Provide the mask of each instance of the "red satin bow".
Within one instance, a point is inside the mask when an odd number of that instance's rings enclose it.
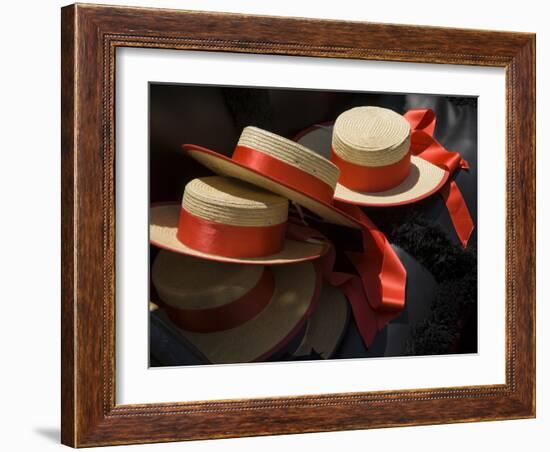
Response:
[[[459,153],[446,150],[433,136],[436,122],[435,113],[430,109],[415,109],[407,111],[404,116],[408,121],[411,127],[411,153],[447,171],[451,174],[459,168],[470,169],[467,161],[461,158]],[[463,247],[466,247],[474,228],[474,224],[465,201],[459,188],[454,180],[449,180],[439,191],[444,201],[458,237]]]

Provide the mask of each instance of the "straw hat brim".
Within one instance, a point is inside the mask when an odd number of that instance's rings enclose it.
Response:
[[[211,363],[220,364],[250,362],[264,360],[283,347],[297,334],[304,325],[319,298],[321,290],[321,280],[320,273],[314,264],[309,262],[304,262],[291,265],[271,267],[275,280],[275,291],[271,300],[261,313],[247,322],[239,326],[228,330],[211,333],[200,333],[190,332],[177,327],[178,331]]]
[[[328,251],[328,244],[317,241],[308,242],[285,239],[282,250],[278,253],[262,257],[246,258],[234,258],[205,253],[186,246],[177,239],[177,230],[180,208],[180,204],[165,204],[154,206],[150,210],[150,242],[157,247],[182,254],[220,262],[265,265],[278,265],[294,263],[317,259]]]
[[[350,315],[350,311],[348,302],[341,290],[332,286],[325,284],[315,308],[308,320],[304,337],[299,346],[293,354],[296,357],[305,357],[316,353],[325,359],[331,358],[338,348],[347,329]]]
[[[319,201],[279,181],[237,162],[225,156],[200,146],[192,145],[183,145],[182,147],[189,156],[211,170],[216,174],[235,178],[247,182],[278,194],[287,198],[306,208],[328,221],[333,223],[355,228],[360,229],[359,223],[350,216],[339,210],[330,204]]]
[[[430,196],[439,190],[449,178],[448,172],[419,157],[411,156],[411,170],[407,178],[399,185],[389,190],[378,192],[363,192],[350,189],[340,184],[336,186],[334,198],[339,201],[362,206],[389,207],[415,203]],[[311,127],[300,133],[295,137],[296,141],[328,158],[330,153],[331,125]]]

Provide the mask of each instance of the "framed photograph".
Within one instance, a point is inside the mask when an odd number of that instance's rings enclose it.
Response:
[[[535,38],[533,34],[76,4],[62,8],[62,443],[78,447],[535,417]]]

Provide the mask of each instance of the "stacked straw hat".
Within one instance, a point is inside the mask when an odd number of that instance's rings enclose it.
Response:
[[[335,191],[334,198],[340,201],[363,206],[393,206],[407,204],[419,201],[438,191],[448,179],[448,172],[424,159],[410,154],[411,130],[408,121],[401,115],[389,109],[378,107],[366,106],[352,108],[339,115],[331,130],[330,126],[313,127],[298,135],[297,141],[313,148],[324,149],[323,153],[340,168],[340,176]]]
[[[200,146],[186,144],[181,146],[188,155],[218,175],[232,178],[249,183],[293,201],[295,205],[302,206],[325,221],[361,230],[363,250],[354,255],[352,264],[359,274],[361,287],[357,286],[350,290],[356,303],[370,303],[380,311],[397,311],[404,302],[406,279],[406,271],[385,237],[358,207],[334,203],[334,195],[340,175],[340,171],[337,165],[304,146],[273,133],[250,126],[244,128],[232,155],[230,158]],[[375,323],[371,321],[378,313],[368,316],[358,314],[363,339],[368,343],[375,332]],[[331,270],[326,270],[328,278],[336,284],[342,279]],[[380,317],[389,318],[391,314],[380,314]],[[346,290],[351,286],[350,282]]]
[[[152,279],[159,303],[182,336],[190,343],[211,363],[233,363],[263,360],[282,348],[299,332],[318,299],[321,288],[319,275],[311,261],[293,264],[272,266],[228,264],[183,255],[161,250],[155,260],[152,269]]]
[[[234,179],[216,176],[195,179],[186,185],[181,204],[168,204],[152,206],[150,213],[150,240],[152,244],[167,250],[200,258],[231,263],[256,264],[285,264],[315,259],[321,256],[326,250],[326,245],[316,240],[293,240],[286,237],[288,209],[287,199]]]
[[[289,231],[300,230],[300,226],[287,224],[289,202],[286,198],[233,178],[211,176],[192,180],[186,185],[181,204],[164,204],[152,206],[150,213],[150,242],[161,249],[154,262],[152,270],[153,298],[187,344],[209,363],[230,363],[263,360],[279,352],[291,354],[297,347],[301,356],[310,350],[326,358],[333,353],[346,327],[348,307],[342,294],[336,297],[332,288],[321,288],[318,267],[312,262],[327,251],[328,243],[302,235],[295,239],[289,237]],[[322,309],[313,311],[315,304]]]
[[[319,239],[320,235],[295,231],[296,226],[287,223],[288,199],[330,222],[362,230],[364,239],[369,240],[373,227],[363,214],[334,205],[335,192],[341,187],[342,173],[341,161],[365,168],[392,166],[395,160],[412,162],[409,151],[410,130],[397,123],[387,124],[393,117],[381,113],[381,119],[370,129],[371,144],[357,145],[363,138],[354,135],[344,126],[337,145],[339,160],[332,162],[294,141],[255,127],[245,127],[231,158],[196,145],[183,145],[184,152],[219,176],[192,180],[186,187],[181,205],[156,205],[151,210],[150,236],[152,244],[174,253],[221,264],[277,265],[276,271],[295,284],[294,291],[306,284],[311,291],[313,285],[307,277],[291,279],[293,269],[310,267],[315,274],[315,265],[310,263],[328,251],[327,243]],[[171,318],[177,318],[187,340],[194,344],[211,362],[234,362],[260,359],[265,355],[267,346],[284,342],[290,333],[277,318],[270,314],[272,321],[266,324],[264,335],[274,331],[287,332],[286,336],[276,334],[257,349],[251,346],[263,327],[250,327],[261,317],[271,304],[261,305],[244,303],[245,308],[236,310],[229,318],[239,317],[239,322],[207,331],[197,331],[181,320],[178,310],[189,316],[190,309],[173,304],[160,282],[159,298],[172,310]],[[399,281],[404,284],[405,272],[388,243],[377,234],[378,240],[370,240],[371,246],[386,259]],[[311,321],[301,350],[319,351],[308,340],[320,345],[327,323]],[[217,341],[239,328],[243,341],[227,340],[227,344],[236,343],[252,350],[247,354],[236,355],[233,349],[221,347],[219,355],[214,351]],[[292,308],[297,317],[289,315],[290,322],[295,327],[309,314],[308,307],[302,309]],[[328,357],[334,350],[336,341],[317,346]],[[220,301],[220,306],[242,306],[242,300],[231,298]],[[203,307],[199,318],[210,317],[218,307]],[[345,319],[338,324],[345,324],[347,315],[341,310],[333,318]],[[335,314],[325,304],[319,318],[326,319],[322,313]],[[363,271],[379,276],[375,267],[367,267]],[[273,297],[274,306],[284,303],[285,298]],[[310,306],[317,297],[313,296],[302,301]],[[370,153],[370,159],[358,161],[363,153]],[[322,292],[331,298],[330,290]],[[276,279],[276,284],[282,284],[282,280]]]

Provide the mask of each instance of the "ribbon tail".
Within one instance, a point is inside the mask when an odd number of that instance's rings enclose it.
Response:
[[[340,286],[350,304],[357,327],[361,337],[366,347],[370,347],[376,336],[380,328],[378,322],[377,315],[368,302],[365,295],[361,281],[358,277],[352,275]]]
[[[360,281],[367,299],[365,304],[370,307],[369,314],[376,322],[377,331],[381,330],[390,321],[399,315],[404,308],[405,304],[406,278],[406,271],[396,254],[388,243],[389,250],[377,251],[371,251],[368,253],[362,253],[350,252],[346,253],[351,262],[360,276]],[[377,260],[368,257],[380,252],[384,253],[382,265],[378,266],[371,264]]]
[[[440,193],[445,203],[457,235],[463,247],[465,248],[473,231],[474,227],[473,221],[465,201],[459,188],[455,181],[450,181],[450,183],[444,185],[440,191]]]
[[[414,154],[452,174],[460,168],[469,170],[469,163],[461,157],[460,153],[446,150],[433,136],[435,129],[435,114],[430,110],[411,110],[404,115],[409,122],[412,130],[411,139],[411,148]],[[455,180],[443,186],[439,192],[444,200],[457,235],[463,247],[466,247],[474,227],[473,221],[465,201]]]
[[[360,278],[352,274],[340,272],[333,272],[327,275],[327,281],[332,285],[341,289],[346,297],[350,305],[354,319],[363,342],[367,348],[370,347],[378,332],[381,328],[378,315],[368,302],[364,291],[364,287]]]
[[[352,281],[347,281],[343,288],[349,300],[362,337],[367,347],[371,344],[377,331],[381,330],[388,322],[400,314],[405,305],[405,299],[407,272],[405,268],[386,237],[362,211],[359,207],[339,204],[341,208],[358,220],[362,226],[363,252],[347,252],[346,254],[360,277]]]
[[[357,272],[359,276],[342,272],[337,272],[333,270],[336,254],[334,248],[328,239],[310,228],[289,223],[287,231],[288,235],[295,239],[304,240],[315,237],[326,241],[329,249],[321,261],[322,274],[328,283],[341,289],[344,293],[350,304],[355,321],[364,344],[369,348],[378,333],[386,324],[400,313],[405,304],[406,270],[384,235],[357,206],[341,205],[342,209],[359,221],[362,227],[363,251],[359,253],[351,252],[346,253]]]
[[[400,310],[392,312],[378,312],[372,307],[367,298],[365,291],[365,284],[361,278],[352,274],[341,272],[336,272],[332,270],[334,262],[334,252],[332,248],[322,260],[324,277],[328,283],[341,289],[344,293],[350,305],[354,319],[363,342],[366,347],[370,347],[378,332],[390,321],[400,313]],[[355,254],[362,256],[360,252]]]
[[[362,227],[363,253],[346,252],[348,257],[360,276],[370,305],[377,311],[393,311],[403,309],[405,301],[406,277],[406,270],[384,234],[374,224],[358,207],[355,210],[355,217],[360,220]]]

